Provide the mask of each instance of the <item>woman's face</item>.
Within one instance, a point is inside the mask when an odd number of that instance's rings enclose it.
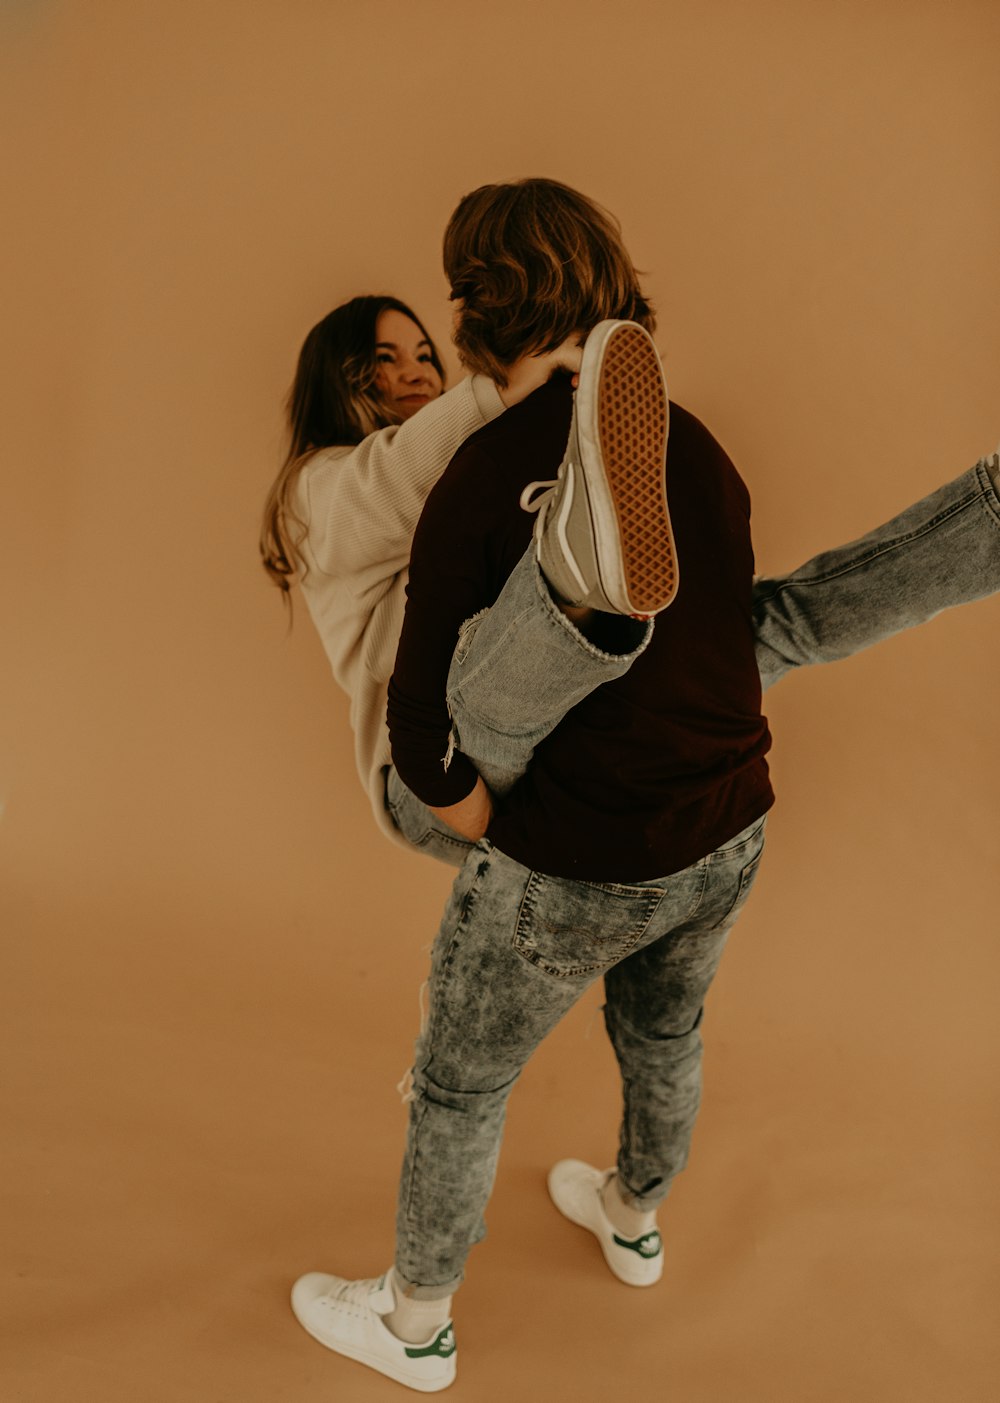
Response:
[[[385,309],[377,317],[375,354],[377,367],[376,383],[381,393],[403,419],[410,418],[427,403],[441,394],[443,388],[441,378],[432,362],[430,345],[417,324],[408,316],[393,309]]]

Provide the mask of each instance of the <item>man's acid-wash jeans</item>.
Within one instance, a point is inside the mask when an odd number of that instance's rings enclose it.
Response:
[[[407,1294],[430,1299],[450,1295],[461,1281],[467,1252],[484,1233],[483,1215],[494,1177],[508,1095],[533,1050],[587,988],[604,976],[606,1024],[622,1072],[624,1107],[617,1166],[623,1197],[640,1210],[657,1206],[686,1160],[700,1095],[702,1005],[730,931],[750,891],[763,848],[763,819],[684,871],[636,884],[575,882],[531,871],[482,841],[474,846],[442,825],[390,771],[386,797],[399,829],[416,845],[461,866],[433,949],[428,1016],[417,1043],[408,1136],[399,1196],[396,1271]],[[754,608],[761,679],[768,686],[795,667],[846,656],[950,606],[980,598],[1000,588],[1000,504],[984,460],[977,467],[855,543],[817,557],[788,577],[757,581]],[[510,578],[496,605],[462,629],[447,686],[457,742],[496,791],[503,792],[524,772],[535,746],[588,691],[624,671],[648,642],[650,626],[621,620],[616,653],[587,642],[554,607],[529,551]]]
[[[672,877],[634,884],[578,882],[530,871],[483,840],[473,849],[456,878],[433,949],[427,1022],[417,1041],[406,1152],[399,1192],[395,1270],[407,1295],[428,1298],[448,1296],[461,1282],[467,1252],[484,1234],[483,1214],[493,1185],[508,1096],[534,1049],[587,989],[604,976],[606,1027],[619,1062],[625,1094],[618,1165],[621,1186],[636,1207],[652,1208],[662,1200],[674,1175],[684,1166],[700,1098],[701,1009],[730,930],[751,888],[764,841],[763,818],[725,847]]]

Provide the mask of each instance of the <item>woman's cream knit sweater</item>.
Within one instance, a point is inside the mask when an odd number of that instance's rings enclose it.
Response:
[[[355,447],[336,447],[318,452],[302,467],[293,505],[308,531],[299,548],[307,569],[298,581],[337,682],[349,695],[357,767],[382,832],[403,844],[385,808],[384,783],[390,755],[386,718],[387,690],[402,625],[412,537],[428,494],[464,439],[504,411],[494,383],[479,375],[464,380],[402,424],[376,431]]]

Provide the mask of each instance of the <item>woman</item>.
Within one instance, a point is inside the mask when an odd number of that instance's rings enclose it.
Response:
[[[411,539],[429,491],[465,438],[544,384],[555,368],[576,369],[580,351],[564,345],[517,369],[502,387],[483,375],[473,375],[444,393],[445,369],[426,329],[408,306],[391,296],[362,296],[338,307],[311,330],[302,347],[288,404],[290,448],[266,503],[260,545],[265,570],[290,603],[290,583],[298,582],[338,683],[350,697],[356,762],[380,827],[388,836],[452,863],[460,863],[471,845],[409,800],[407,790],[389,775],[390,755],[386,722],[387,688],[402,625]]]

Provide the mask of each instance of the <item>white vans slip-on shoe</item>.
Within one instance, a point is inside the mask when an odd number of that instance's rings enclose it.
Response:
[[[648,619],[668,606],[678,588],[678,568],[666,496],[666,469],[670,407],[659,354],[649,333],[635,322],[608,320],[600,323],[587,335],[566,452],[556,480],[529,484],[520,497],[523,509],[538,512],[534,535],[537,560],[550,585],[567,604]]]

